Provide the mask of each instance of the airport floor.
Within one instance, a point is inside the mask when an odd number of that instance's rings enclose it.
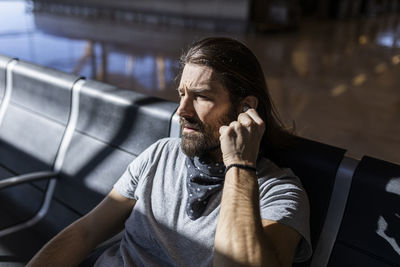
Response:
[[[243,41],[255,52],[263,67],[271,94],[284,122],[289,126],[294,124],[297,133],[301,136],[347,149],[349,155],[357,158],[368,155],[400,164],[400,15],[389,15],[382,17],[358,18],[343,20],[330,20],[304,19],[298,29],[284,32],[249,33],[229,33],[193,30],[152,25],[138,25],[68,16],[32,12],[28,1],[0,1],[0,53],[27,61],[77,74],[173,101],[177,101],[175,78],[179,68],[177,61],[182,50],[191,42],[203,37],[220,35],[233,37]]]

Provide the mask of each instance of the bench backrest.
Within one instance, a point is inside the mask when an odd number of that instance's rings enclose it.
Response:
[[[77,76],[19,61],[13,68],[11,77],[12,81],[12,89],[9,103],[0,126],[0,166],[2,170],[0,179],[6,178],[12,175],[24,174],[36,171],[52,170],[69,117],[70,111],[72,86],[78,78]],[[42,192],[34,185],[27,184],[0,191],[0,197],[7,200],[7,208],[22,219],[30,218],[41,204]],[[23,202],[20,196],[24,196]]]
[[[170,136],[171,121],[178,104],[147,96],[133,91],[122,90],[116,87],[98,82],[89,80],[83,86],[80,93],[79,116],[77,125],[61,171],[61,176],[58,182],[52,207],[44,222],[47,234],[54,234],[76,219],[87,213],[101,201],[111,189],[113,185],[125,170],[130,162],[145,149],[159,139]]]
[[[400,266],[400,166],[387,162],[369,157],[364,157],[360,162],[354,174],[346,208],[334,248],[332,252],[328,266]]]
[[[13,83],[10,103],[5,114],[3,122],[0,128],[0,162],[17,174],[48,169],[52,168],[69,116],[71,101],[71,90],[74,83],[78,77],[24,62],[18,62],[13,69],[12,76]]]
[[[13,59],[11,58],[6,56],[0,55],[0,107],[1,105],[3,96],[4,96],[6,85],[6,72],[8,63]]]
[[[331,196],[335,181],[337,170],[345,154],[345,150],[299,137],[295,137],[293,144],[286,149],[274,150],[269,150],[269,158],[281,167],[291,168],[295,174],[299,177],[308,195],[310,202],[310,215],[311,237],[312,245],[314,251],[318,241],[326,217]],[[308,266],[310,261],[299,264],[295,266]]]

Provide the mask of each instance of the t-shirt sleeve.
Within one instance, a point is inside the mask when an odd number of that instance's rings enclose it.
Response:
[[[134,199],[134,194],[138,184],[140,175],[141,166],[142,166],[138,161],[138,157],[130,164],[129,164],[126,170],[114,185],[114,189],[122,195],[127,198]]]
[[[288,226],[296,230],[302,237],[302,238],[296,250],[294,260],[296,262],[300,262],[309,259],[312,253],[312,250],[310,238],[309,215],[309,201],[306,193],[301,184],[300,180],[295,176],[291,170],[285,169],[274,168],[273,172],[268,173],[268,177],[259,178],[260,190],[260,208],[261,218],[279,222]]]
[[[114,184],[113,188],[122,195],[127,198],[133,199],[137,199],[135,195],[135,192],[141,179],[146,176],[146,174],[151,166],[153,157],[161,143],[167,142],[165,139],[161,139],[149,147],[145,150],[129,164],[127,168],[118,181]]]

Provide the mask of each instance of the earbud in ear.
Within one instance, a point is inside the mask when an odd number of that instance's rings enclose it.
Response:
[[[243,99],[242,99],[241,103],[243,106],[242,111],[245,112],[249,109],[254,108],[252,109],[256,109],[258,105],[258,100],[255,96],[251,95],[248,96],[247,96]]]
[[[249,109],[250,109],[250,106],[247,104],[246,103],[243,107],[242,111],[245,112]]]

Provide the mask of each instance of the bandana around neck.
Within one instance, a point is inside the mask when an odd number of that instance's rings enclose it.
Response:
[[[207,163],[200,160],[197,156],[193,159],[186,157],[186,163],[188,171],[188,176],[186,180],[186,184],[188,193],[188,200],[186,206],[186,212],[191,220],[196,220],[203,214],[211,197],[222,189],[225,175],[225,167],[223,163]]]

